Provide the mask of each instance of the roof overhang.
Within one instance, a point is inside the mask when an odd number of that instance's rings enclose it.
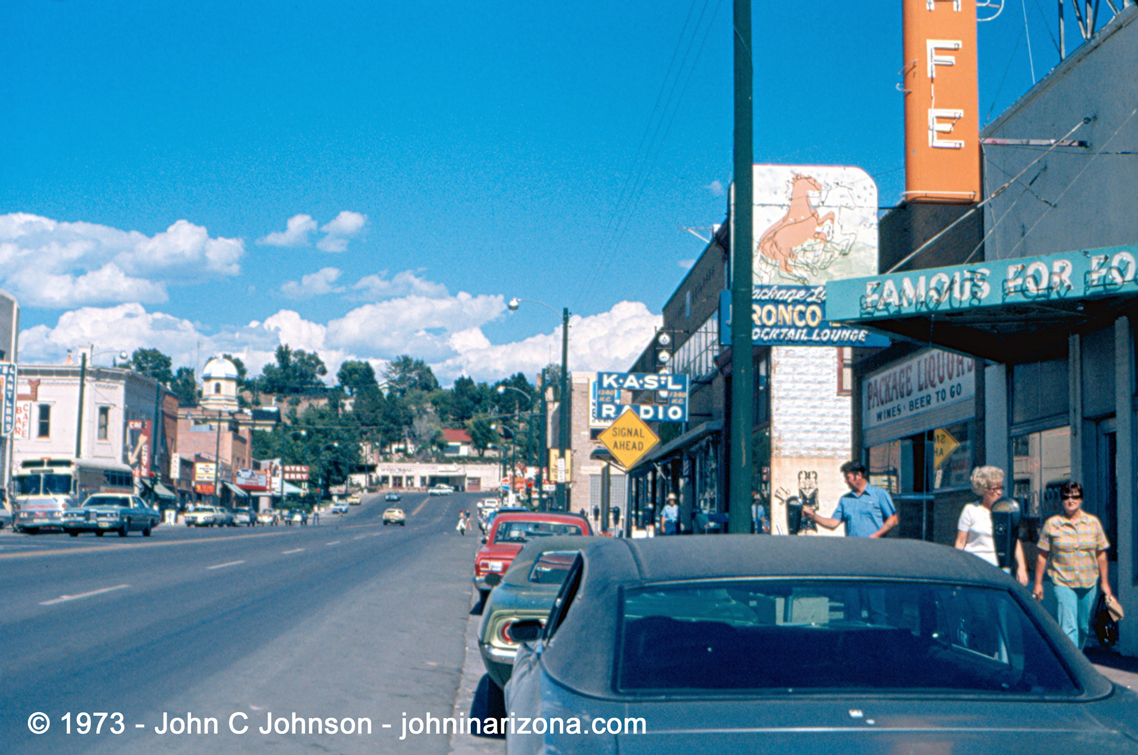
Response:
[[[1121,246],[1040,256],[986,261],[970,264],[827,282],[826,287],[827,316],[834,321],[998,362],[1011,364],[1059,356],[1065,353],[1069,334],[1096,330],[1138,307],[1138,246]]]

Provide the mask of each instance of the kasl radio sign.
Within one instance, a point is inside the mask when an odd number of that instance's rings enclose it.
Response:
[[[594,385],[596,394],[595,411],[597,420],[616,420],[629,406],[641,420],[663,422],[686,422],[688,418],[687,400],[689,383],[687,375],[680,374],[598,372]],[[654,392],[655,403],[630,404],[622,402],[623,391],[638,392]]]

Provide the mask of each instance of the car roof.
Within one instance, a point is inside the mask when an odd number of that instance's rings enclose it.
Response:
[[[584,575],[573,604],[542,658],[546,669],[558,682],[587,694],[612,696],[612,668],[619,627],[620,596],[625,589],[645,584],[737,578],[823,578],[920,581],[973,585],[1011,591],[1021,596],[1021,604],[1052,640],[1054,647],[1090,694],[1101,694],[1105,681],[1070,643],[1062,641],[1057,625],[1015,580],[974,556],[948,546],[900,538],[871,539],[867,538],[809,536],[717,535],[636,539],[592,537],[581,551]]]
[[[535,539],[527,542],[515,558],[503,578],[503,584],[529,585],[529,574],[532,567],[541,555],[548,552],[570,551],[579,551],[595,539],[589,536],[551,536]]]

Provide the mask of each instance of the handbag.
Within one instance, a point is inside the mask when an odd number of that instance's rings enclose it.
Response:
[[[1119,637],[1118,623],[1110,609],[1106,595],[1100,592],[1093,616],[1093,626],[1096,637],[1101,645],[1105,647],[1113,647],[1117,644]],[[1117,601],[1112,601],[1116,605]]]
[[[1125,614],[1121,605],[1114,596],[1105,596],[1105,604],[1111,616],[1116,622],[1124,619]]]

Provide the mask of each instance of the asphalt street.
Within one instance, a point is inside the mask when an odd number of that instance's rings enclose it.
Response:
[[[371,496],[341,518],[324,516],[320,525],[217,529],[163,525],[150,538],[0,534],[0,735],[7,753],[184,753],[355,752],[448,753],[451,734],[435,733],[430,720],[454,716],[467,650],[471,603],[470,571],[479,538],[453,530],[460,508],[474,509],[477,493],[434,498],[408,493],[400,504],[408,515],[406,527],[382,525],[382,497]],[[429,733],[404,734],[404,719],[425,719]],[[40,735],[30,730],[43,724],[43,713],[50,727]]]

